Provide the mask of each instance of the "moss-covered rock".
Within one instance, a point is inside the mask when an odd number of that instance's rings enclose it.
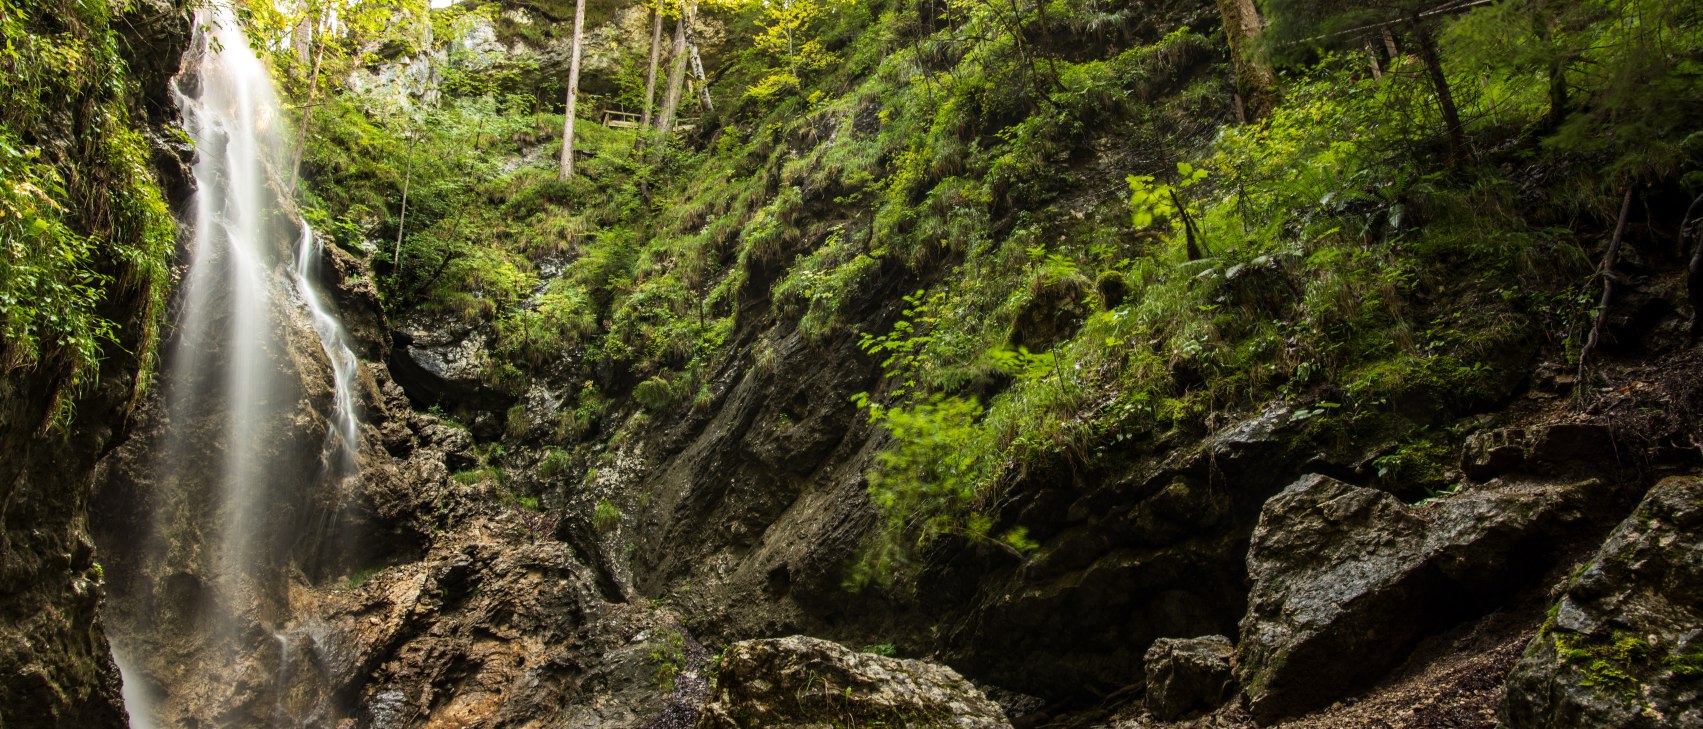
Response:
[[[1590,565],[1574,579],[1509,679],[1507,695],[1500,712],[1503,723],[1515,729],[1575,727],[1699,727],[1703,725],[1703,644],[1698,628],[1703,622],[1703,478],[1670,478],[1657,485],[1599,549]]]

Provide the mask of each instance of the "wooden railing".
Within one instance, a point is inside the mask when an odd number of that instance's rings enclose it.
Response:
[[[600,123],[604,126],[612,128],[640,128],[642,116],[636,113],[612,109],[605,109],[600,112]],[[700,119],[699,117],[682,117],[677,120],[674,128],[675,132],[687,132],[695,128],[696,124]]]

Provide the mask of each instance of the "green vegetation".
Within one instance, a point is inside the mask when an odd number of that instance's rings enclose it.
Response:
[[[0,374],[41,373],[49,396],[45,424],[67,428],[73,418],[75,398],[95,382],[103,360],[127,350],[142,366],[133,396],[139,396],[150,380],[176,230],[150,164],[150,146],[139,128],[143,119],[136,80],[129,73],[119,17],[136,9],[126,4],[45,2],[37,0],[0,0],[0,171],[0,346]]]
[[[675,679],[687,668],[687,659],[685,637],[682,632],[674,628],[662,628],[650,643],[649,658],[655,666],[653,676],[657,686],[664,691],[672,691]]]
[[[1633,633],[1617,630],[1608,636],[1590,636],[1574,633],[1551,631],[1558,657],[1580,670],[1585,676],[1584,685],[1599,687],[1618,694],[1628,701],[1637,701],[1637,688],[1645,682],[1638,677],[1651,669],[1652,650],[1648,642]]]
[[[485,22],[537,49],[555,38],[549,28],[517,26],[481,2],[431,13],[443,94],[432,102],[338,88],[318,109],[305,154],[308,206],[342,245],[369,257],[391,316],[439,316],[486,328],[495,341],[485,384],[512,394],[541,377],[571,393],[545,440],[567,449],[711,407],[710,373],[732,356],[769,371],[780,355],[753,327],[775,317],[828,357],[859,341],[885,377],[857,401],[889,437],[869,483],[883,526],[850,577],[853,584],[890,581],[939,540],[959,540],[1024,558],[1036,545],[1006,507],[1028,473],[1117,473],[1162,444],[1280,400],[1312,435],[1389,439],[1378,477],[1413,494],[1441,490],[1459,434],[1438,424],[1501,400],[1535,348],[1551,342],[1576,356],[1589,328],[1594,253],[1628,189],[1641,196],[1691,196],[1703,189],[1703,19],[1680,7],[1500,2],[1416,20],[1407,5],[1271,2],[1267,57],[1280,64],[1274,106],[1254,123],[1240,125],[1225,40],[1208,7],[1109,10],[1087,0],[708,3],[700,10],[721,32],[711,111],[686,94],[694,131],[659,141],[649,132],[582,123],[576,178],[557,181],[559,87],[541,84],[535,55],[480,62],[453,45],[458,29]],[[631,103],[642,84],[644,48],[621,48],[616,92],[581,99],[588,110]],[[592,450],[552,451],[550,472],[590,462]],[[1345,31],[1373,23],[1377,42]],[[509,437],[536,438],[524,422]]]
[[[621,514],[618,508],[609,500],[605,499],[597,501],[593,514],[593,527],[600,532],[609,532],[619,528],[621,521]]]
[[[861,652],[889,657],[893,657],[897,656],[897,650],[894,644],[890,643],[877,644],[867,645],[860,649]]]

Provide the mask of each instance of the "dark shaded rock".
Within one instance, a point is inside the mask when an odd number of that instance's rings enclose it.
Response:
[[[515,399],[486,385],[485,376],[489,362],[485,334],[477,329],[442,318],[422,318],[408,323],[402,329],[392,332],[393,347],[388,361],[392,375],[414,403],[422,405],[466,406],[485,411],[505,410]]]
[[[1476,433],[1468,437],[1462,450],[1461,469],[1468,477],[1478,480],[1485,480],[1509,473],[1525,463],[1525,446],[1526,433],[1523,429],[1509,428]]]
[[[732,646],[724,653],[711,698],[699,718],[698,729],[721,729],[891,725],[993,728],[1010,726],[999,706],[950,668],[927,661],[900,659],[852,651],[834,643],[800,635],[786,638],[745,641]]]
[[[1082,302],[1094,294],[1087,281],[1074,277],[1067,277],[1054,280],[1038,280],[1031,288],[1029,301],[1017,314],[1009,338],[1011,345],[1024,347],[1042,353],[1072,335],[1091,311]]]
[[[1703,607],[1703,480],[1691,476],[1666,479],[1651,490],[1635,512],[1617,527],[1596,554],[1589,567],[1574,579],[1510,677],[1500,717],[1507,726],[1517,729],[1544,727],[1703,727]]]
[[[1160,637],[1232,634],[1245,611],[1247,545],[1263,503],[1296,477],[1296,465],[1320,453],[1290,409],[1276,406],[1224,427],[1197,446],[1171,451],[1162,462],[1141,464],[1132,472],[1102,481],[1064,466],[1055,471],[1031,470],[1013,491],[1031,498],[1018,519],[1042,545],[1014,578],[1000,565],[964,561],[956,574],[972,573],[985,591],[950,593],[951,573],[920,580],[932,604],[969,604],[971,629],[952,636],[947,658],[975,679],[1061,701],[1089,703],[1142,680],[1144,650]]]
[[[1583,474],[1601,475],[1615,472],[1621,465],[1612,430],[1604,425],[1592,423],[1556,423],[1530,428],[1500,429],[1470,436],[1463,450],[1460,469],[1474,480],[1485,480],[1517,472],[1560,478],[1576,478]]]
[[[1154,642],[1145,655],[1146,685],[1145,707],[1156,718],[1168,721],[1180,719],[1194,711],[1215,709],[1232,695],[1234,685],[1230,662],[1236,650],[1227,637],[1216,635],[1189,639],[1162,638]]]
[[[1312,474],[1294,483],[1266,505],[1252,539],[1247,565],[1253,582],[1247,616],[1243,619],[1236,674],[1247,692],[1254,716],[1267,720],[1302,712],[1365,686],[1402,660],[1421,638],[1485,611],[1544,569],[1556,544],[1585,522],[1593,496],[1607,492],[1595,482],[1560,485],[1540,483],[1495,484],[1461,493],[1427,506],[1411,507],[1388,494]]]

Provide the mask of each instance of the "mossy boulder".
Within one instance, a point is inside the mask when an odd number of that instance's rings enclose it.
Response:
[[[1677,477],[1661,481],[1607,539],[1589,566],[1574,579],[1511,675],[1500,713],[1503,724],[1514,729],[1576,727],[1703,727],[1703,606],[1703,478]]]

